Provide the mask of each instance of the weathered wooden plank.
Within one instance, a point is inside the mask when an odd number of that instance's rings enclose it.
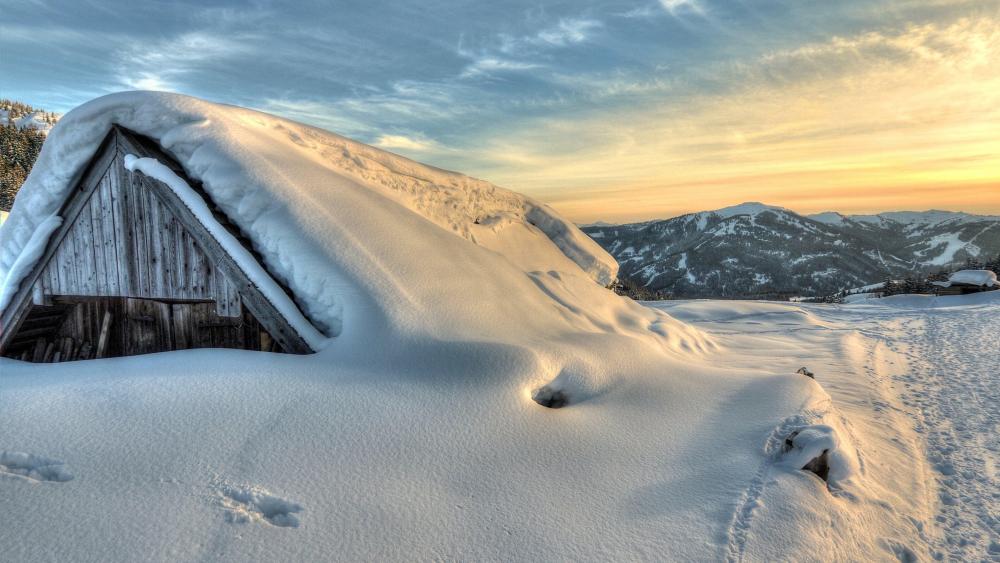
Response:
[[[101,327],[99,335],[96,353],[96,358],[104,358],[107,350],[108,339],[111,322],[111,315],[110,311],[105,311],[102,316]]]
[[[98,273],[99,269],[98,264],[95,258],[95,244],[92,219],[90,213],[91,209],[89,205],[85,205],[81,210],[80,214],[77,219],[74,228],[80,232],[81,252],[83,260],[86,264],[85,281],[84,286],[86,295],[99,295],[98,288]]]
[[[154,217],[152,209],[152,202],[143,186],[140,178],[134,173],[131,179],[133,190],[139,203],[139,208],[142,219],[142,229],[141,234],[137,235],[137,239],[143,247],[142,265],[146,279],[147,295],[153,297],[166,295],[162,287],[158,287],[156,281],[156,270],[160,265],[152,260],[155,255],[152,245],[152,233],[155,228]]]
[[[197,304],[173,304],[171,307],[171,315],[172,329],[174,344],[174,349],[180,350],[192,348],[193,333],[191,321],[192,315],[192,310]]]
[[[56,289],[56,294],[65,294],[69,292],[71,288],[71,282],[70,261],[68,256],[68,252],[65,245],[61,245],[58,249],[54,258],[55,266],[57,268],[58,282]]]
[[[123,184],[128,181],[128,177],[123,177],[126,172],[123,168],[120,156],[117,156],[108,174],[110,199],[114,232],[118,235],[114,237],[119,268],[121,291],[127,295],[135,295],[138,290],[134,269],[136,264],[132,242],[134,231],[130,228],[128,223],[130,219],[126,216],[126,205],[123,199]]]
[[[146,257],[146,225],[143,211],[145,200],[136,188],[135,175],[127,170],[123,165],[122,169],[121,190],[127,194],[126,199],[128,203],[129,230],[131,231],[132,265],[132,284],[134,288],[134,295],[149,296],[149,267]]]
[[[176,262],[173,258],[172,253],[174,246],[173,238],[174,234],[174,218],[168,207],[162,205],[162,200],[157,200],[161,205],[159,214],[160,220],[159,230],[160,232],[160,245],[158,251],[160,264],[160,268],[163,273],[166,294],[170,294],[176,286],[176,279],[175,268]],[[144,183],[148,190],[149,183]]]
[[[167,350],[172,350],[176,349],[175,345],[172,322],[172,310],[170,304],[160,301],[150,301],[156,321],[156,332],[155,349],[150,351]]]
[[[151,273],[151,282],[155,295],[166,297],[169,293],[168,284],[162,264],[161,250],[163,233],[161,226],[163,221],[161,207],[155,195],[145,188],[140,179],[139,187],[150,213],[148,223],[150,227],[147,232],[148,256]]]
[[[44,358],[46,343],[45,338],[39,338],[35,340],[35,344],[32,361],[36,363],[40,363]]]
[[[127,293],[129,287],[127,273],[123,273],[122,262],[124,257],[119,254],[119,245],[117,239],[117,229],[114,217],[114,210],[111,181],[110,176],[101,181],[99,196],[100,200],[100,212],[104,243],[105,267],[108,273],[109,294],[119,296]]]
[[[22,340],[30,340],[35,338],[51,336],[54,332],[54,328],[50,325],[39,326],[35,325],[29,325],[26,323],[22,325],[22,330],[19,331],[18,338]]]
[[[149,285],[146,278],[147,274],[146,249],[142,239],[145,228],[141,211],[142,205],[137,199],[134,184],[136,180],[133,173],[123,167],[116,166],[120,160],[116,159],[116,165],[111,172],[116,176],[117,183],[120,194],[123,216],[123,222],[118,235],[123,238],[124,245],[129,251],[126,264],[131,282],[129,296],[149,296]]]
[[[59,342],[59,356],[62,361],[67,361],[71,359],[71,355],[73,348],[73,339],[69,337],[63,337]]]
[[[67,242],[63,245],[69,248],[72,258],[72,262],[69,266],[73,273],[73,285],[71,294],[86,294],[86,272],[84,248],[82,240],[81,229],[79,223],[75,223],[67,238]]]
[[[206,273],[204,256],[196,242],[194,236],[188,236],[188,251],[190,258],[190,263],[189,267],[191,282],[191,298],[204,298],[205,293],[203,288],[205,279],[208,274]]]
[[[108,281],[108,275],[104,253],[105,245],[103,229],[100,219],[100,198],[98,194],[93,194],[87,207],[88,213],[88,217],[91,222],[91,230],[93,242],[93,253],[96,272],[95,280],[96,286],[96,294],[101,295],[111,295],[110,288]]]

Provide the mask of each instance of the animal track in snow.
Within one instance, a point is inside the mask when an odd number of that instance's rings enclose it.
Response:
[[[36,482],[65,482],[73,479],[73,475],[67,472],[63,467],[64,462],[46,458],[23,452],[5,451],[0,451],[0,476],[12,476]]]
[[[299,518],[293,514],[303,511],[302,506],[298,504],[274,495],[260,486],[247,486],[224,483],[218,486],[217,492],[219,505],[225,510],[227,521],[235,523],[258,522],[265,522],[274,526],[283,527],[299,527]]]

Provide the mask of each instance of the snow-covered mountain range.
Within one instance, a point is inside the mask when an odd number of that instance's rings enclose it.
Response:
[[[622,276],[653,290],[661,290],[680,297],[739,296],[771,294],[821,295],[895,276],[903,276],[958,265],[970,258],[991,258],[1000,252],[1000,216],[984,216],[952,211],[890,212],[873,215],[843,215],[833,211],[805,216],[780,207],[750,202],[726,208],[683,215],[670,219],[611,226],[586,226],[582,228],[620,262]]]

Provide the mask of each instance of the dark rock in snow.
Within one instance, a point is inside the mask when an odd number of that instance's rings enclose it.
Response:
[[[544,386],[534,391],[532,395],[533,400],[540,405],[549,408],[560,408],[566,406],[569,402],[568,396],[561,390],[557,390],[553,389],[548,386]]]
[[[828,458],[828,454],[829,450],[823,450],[822,454],[814,458],[801,468],[803,470],[809,471],[820,477],[825,482],[829,481],[828,480],[830,470]]]
[[[829,450],[825,448],[820,455],[812,459],[799,469],[812,472],[820,477],[823,481],[828,482],[828,479],[830,470],[828,454]],[[784,441],[782,449],[782,453],[786,453],[795,448],[795,439],[798,435],[800,431],[793,431]]]
[[[804,375],[811,378],[815,379],[814,374],[813,372],[809,371],[807,367],[803,366],[804,367],[799,368],[796,373]]]
[[[785,439],[782,450],[782,453],[786,453],[790,451],[794,448],[794,439],[799,433],[799,431],[794,431]]]

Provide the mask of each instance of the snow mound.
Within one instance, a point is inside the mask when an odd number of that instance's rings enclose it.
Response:
[[[490,321],[489,312],[456,306],[446,315],[440,293],[460,291],[491,295],[520,294],[511,284],[532,286],[525,273],[541,269],[562,271],[566,277],[606,286],[617,274],[617,263],[593,241],[547,206],[484,181],[427,166],[332,133],[262,113],[168,93],[134,92],[103,96],[72,111],[56,123],[0,234],[0,279],[9,296],[35,261],[77,176],[114,123],[156,139],[250,239],[268,271],[288,286],[306,316],[329,336],[339,335],[347,318],[355,317],[356,324],[426,332],[463,330]],[[440,314],[428,320],[429,309]]]

